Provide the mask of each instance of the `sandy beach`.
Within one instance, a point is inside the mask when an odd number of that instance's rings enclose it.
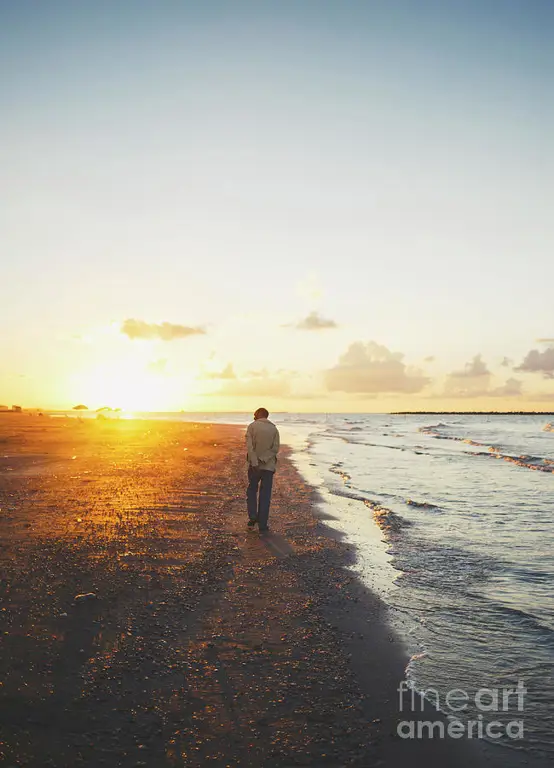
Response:
[[[395,733],[399,718],[397,689],[406,663],[404,652],[385,621],[384,607],[347,568],[355,556],[347,544],[326,534],[314,491],[297,472],[284,448],[274,488],[270,536],[246,531],[244,437],[241,427],[191,423],[71,419],[6,414],[0,417],[0,550],[1,564],[0,705],[1,735],[0,760],[5,766],[296,766],[478,765],[472,746],[462,741],[401,740]]]

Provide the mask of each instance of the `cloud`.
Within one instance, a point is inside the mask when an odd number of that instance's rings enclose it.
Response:
[[[245,378],[264,378],[270,376],[266,367],[256,370],[250,370],[245,373]],[[279,377],[285,376],[290,377],[299,376],[299,371],[292,369],[284,368],[280,368],[275,371],[275,374]]]
[[[208,372],[204,372],[201,377],[205,379],[221,379],[226,380],[235,379],[236,375],[233,367],[231,363],[229,363],[220,371]]]
[[[539,338],[535,340],[538,343],[545,343],[549,344],[554,343],[554,338]]]
[[[513,361],[509,358],[505,356],[502,360],[500,364],[503,367],[510,367],[513,365]]]
[[[448,397],[480,397],[489,395],[491,392],[489,384],[492,375],[479,353],[467,363],[462,370],[454,371],[447,375],[443,394]]]
[[[522,395],[522,382],[514,378],[508,378],[503,385],[491,388],[490,383],[492,375],[479,353],[464,366],[462,370],[454,371],[446,377],[445,387],[442,396],[449,397],[469,398],[484,397],[518,397]],[[506,365],[503,360],[502,365]]]
[[[542,373],[545,379],[554,379],[554,347],[550,347],[542,352],[536,350],[532,350],[528,352],[520,366],[516,367],[514,370],[523,372]]]
[[[431,363],[435,361],[435,356],[433,356],[431,355],[424,358],[424,362],[427,363]]]
[[[392,353],[386,347],[371,341],[366,344],[362,342],[356,342],[350,345],[346,352],[339,358],[339,363],[325,372],[325,380],[327,387],[330,391],[339,391],[351,393],[369,394],[398,392],[407,393],[413,393],[421,391],[430,380],[418,370],[410,371],[402,361],[403,357],[402,353]]]
[[[291,327],[301,330],[315,331],[336,328],[337,324],[334,320],[325,318],[319,315],[317,312],[313,311],[306,317]]]
[[[478,354],[469,362],[465,366],[463,370],[453,372],[448,376],[460,379],[463,378],[472,378],[490,376],[490,372],[487,367],[485,362],[482,359],[480,354]]]
[[[451,385],[445,387],[445,391],[440,396],[463,398],[480,398],[495,397],[516,398],[523,395],[522,388],[522,382],[514,378],[508,378],[504,384],[498,387],[492,388],[488,387],[488,381],[486,386],[478,386],[474,384],[468,384],[466,379],[466,385],[455,387]]]
[[[171,341],[193,335],[204,334],[205,330],[199,327],[192,327],[164,322],[160,324],[146,322],[141,320],[132,319],[128,319],[123,322],[120,331],[131,339],[159,339],[165,341]]]
[[[518,397],[522,395],[522,381],[514,378],[510,378],[501,386],[490,390],[487,394],[494,397]]]

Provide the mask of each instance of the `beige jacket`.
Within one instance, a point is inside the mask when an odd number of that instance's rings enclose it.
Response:
[[[261,418],[256,420],[249,424],[246,433],[246,440],[248,461],[251,466],[275,471],[276,467],[276,459],[280,445],[280,436],[277,428],[270,420]]]

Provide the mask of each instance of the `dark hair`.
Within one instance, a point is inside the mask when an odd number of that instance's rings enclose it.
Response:
[[[269,413],[266,408],[261,407],[256,410],[254,414],[254,419],[256,420],[260,418],[268,418],[269,414]]]

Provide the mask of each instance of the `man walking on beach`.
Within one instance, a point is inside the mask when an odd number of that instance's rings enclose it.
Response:
[[[247,508],[249,520],[248,527],[252,529],[258,524],[260,533],[268,531],[268,520],[273,480],[280,443],[280,437],[277,427],[268,419],[269,413],[265,408],[258,408],[254,414],[254,421],[249,424],[246,434],[248,469]]]

